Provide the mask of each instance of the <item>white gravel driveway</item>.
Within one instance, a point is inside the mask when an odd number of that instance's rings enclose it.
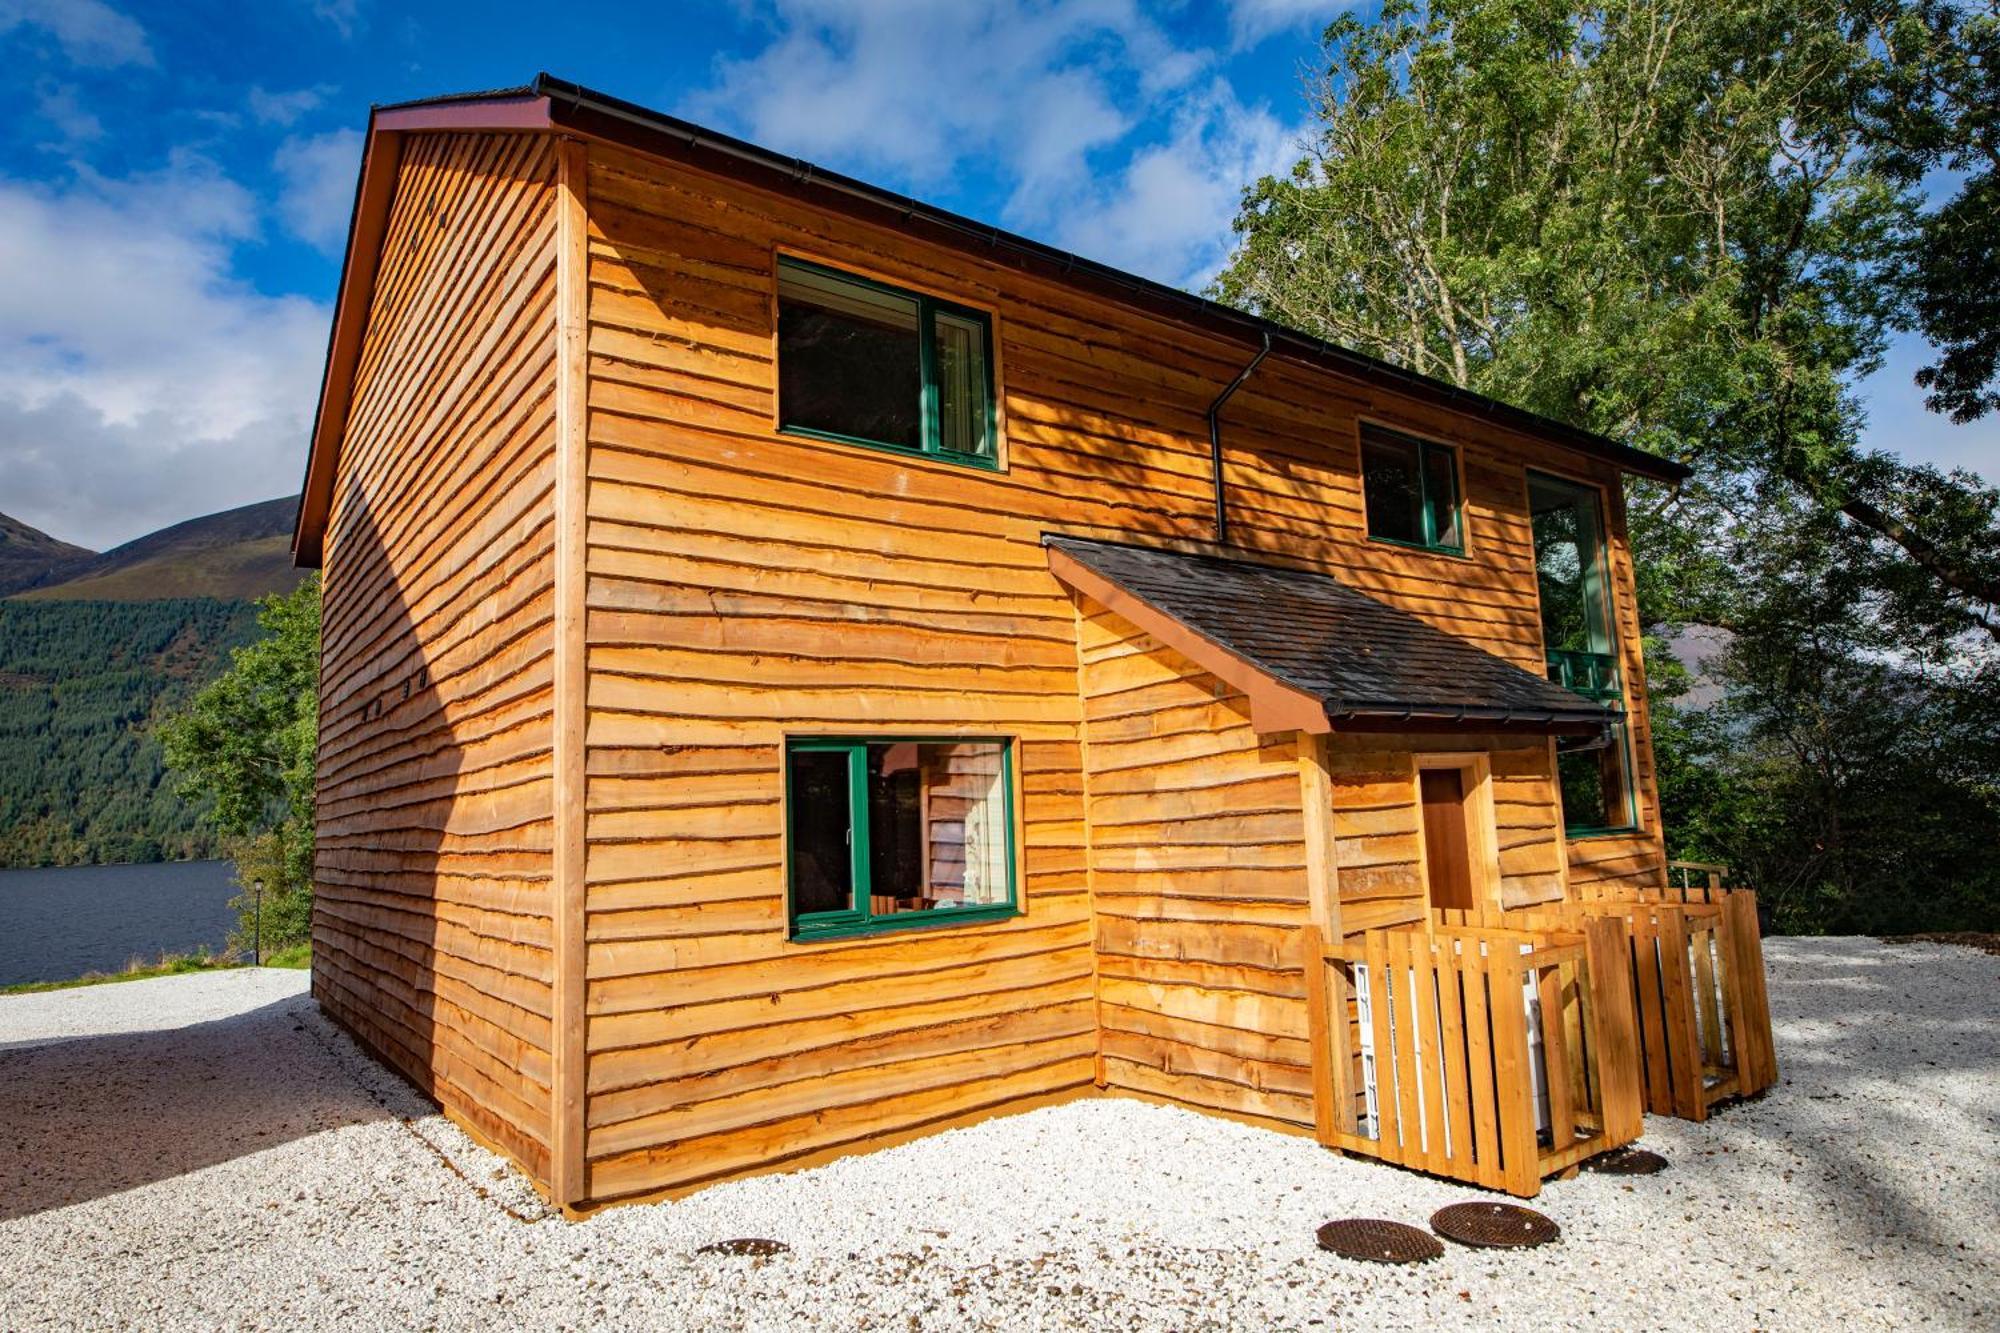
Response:
[[[1370,1214],[1422,1224],[1434,1208],[1476,1192],[1323,1152],[1307,1141],[1131,1101],[1099,1099],[997,1121],[814,1170],[720,1185],[678,1203],[613,1209],[582,1225],[552,1220],[506,1166],[476,1147],[318,1017],[299,973],[243,972],[178,977],[0,1001],[0,1330],[51,1327],[929,1329],[1261,1329],[1456,1326],[1703,1328],[1995,1327],[2000,1324],[2000,960],[1956,947],[1778,939],[1767,944],[1783,1082],[1760,1102],[1727,1110],[1704,1126],[1649,1119],[1645,1143],[1672,1159],[1667,1174],[1633,1180],[1587,1175],[1548,1186],[1537,1204],[1564,1228],[1560,1244],[1520,1253],[1462,1251],[1412,1270],[1355,1265],[1316,1250],[1312,1229],[1328,1218]],[[696,1254],[702,1243],[735,1236],[775,1236],[794,1248],[770,1260]]]

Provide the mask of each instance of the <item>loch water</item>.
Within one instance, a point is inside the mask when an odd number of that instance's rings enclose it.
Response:
[[[227,901],[234,895],[231,863],[218,860],[186,862],[0,871],[0,985],[74,978],[90,971],[118,971],[134,958],[155,962],[162,953],[182,953],[223,947],[235,920]]]

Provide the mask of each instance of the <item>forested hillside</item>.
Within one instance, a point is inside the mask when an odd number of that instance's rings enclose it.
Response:
[[[150,728],[223,670],[229,649],[254,637],[256,608],[248,602],[186,598],[140,602],[0,600],[0,866],[84,864],[184,858],[217,854],[212,834],[196,825],[196,810],[175,795]]]

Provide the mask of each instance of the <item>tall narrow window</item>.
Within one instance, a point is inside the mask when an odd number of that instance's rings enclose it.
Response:
[[[979,312],[800,261],[779,260],[778,374],[780,427],[788,432],[923,454],[984,466],[996,462],[989,319]]]
[[[1548,672],[1553,681],[1603,704],[1610,715],[1604,728],[1595,736],[1558,742],[1558,766],[1566,826],[1571,835],[1628,830],[1637,824],[1629,741],[1624,719],[1624,700],[1600,501],[1596,489],[1531,473],[1528,482],[1540,612]]]
[[[1010,745],[1005,741],[951,740],[808,739],[791,741],[787,751],[788,856],[793,936],[803,938],[1012,915],[1015,910]]]
[[[1464,553],[1456,451],[1448,446],[1372,426],[1363,426],[1361,441],[1362,475],[1367,528],[1370,538],[1456,554]]]

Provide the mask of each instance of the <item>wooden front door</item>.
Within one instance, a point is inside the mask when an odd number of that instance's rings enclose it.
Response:
[[[1475,906],[1466,777],[1464,770],[1456,768],[1424,768],[1419,771],[1423,830],[1431,909],[1469,910]]]

